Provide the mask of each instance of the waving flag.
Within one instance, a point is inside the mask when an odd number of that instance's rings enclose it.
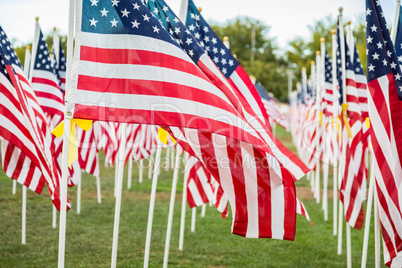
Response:
[[[268,115],[269,120],[271,121],[273,120],[287,130],[289,129],[288,122],[285,116],[281,112],[279,107],[275,101],[271,96],[269,96],[266,90],[260,83],[256,82],[254,85],[261,98],[261,100]],[[274,122],[271,123],[271,127],[273,123]]]
[[[52,147],[50,136],[50,131],[47,125],[45,116],[39,105],[35,95],[26,79],[20,63],[15,52],[2,28],[0,27],[0,129],[0,135],[3,140],[3,168],[8,176],[40,194],[46,181],[52,199],[55,206],[60,210],[60,199],[59,178],[55,162],[53,158],[54,151]],[[68,201],[68,206],[71,206]]]
[[[210,173],[206,170],[201,162],[197,159],[191,156],[188,161],[189,161],[189,168],[187,184],[187,200],[191,208],[200,206],[209,202],[213,200],[213,191],[211,185],[211,177]]]
[[[402,250],[401,246],[402,240],[401,188],[402,168],[402,111],[401,106],[402,94],[401,71],[398,67],[397,58],[382,11],[379,1],[366,0],[366,18],[367,26],[366,30],[367,56],[368,100],[368,107],[371,124],[370,133],[375,159],[373,169],[376,180],[377,198],[380,220],[382,228],[382,236],[384,244],[384,259],[387,266],[402,267]]]
[[[56,32],[54,32],[53,37],[53,52],[55,61],[55,65],[56,73],[58,77],[59,81],[59,86],[61,91],[63,92],[65,91],[66,65],[66,61],[65,54],[62,47],[59,37]]]
[[[341,155],[342,159],[340,169],[343,174],[340,189],[340,199],[343,203],[346,220],[353,228],[361,229],[364,219],[363,202],[366,198],[366,180],[363,145],[362,124],[363,120],[361,114],[359,102],[359,96],[353,64],[351,60],[349,49],[345,39],[341,41],[338,28],[338,54],[337,52],[339,90],[341,94],[346,94],[347,111],[342,112],[341,120],[342,124],[342,138]],[[345,48],[345,59],[346,73],[343,74],[341,66],[342,60],[340,56],[341,52],[340,50],[341,46],[340,42],[344,42]],[[345,76],[346,82],[346,89],[344,90],[342,84],[342,77]],[[345,116],[347,112],[349,119]],[[340,100],[343,100],[341,95]],[[350,129],[347,128],[349,124]]]

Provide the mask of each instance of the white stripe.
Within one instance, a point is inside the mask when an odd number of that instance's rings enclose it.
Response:
[[[202,205],[203,203],[202,198],[195,183],[193,179],[191,179],[188,184],[188,189],[190,192],[197,207]]]
[[[30,189],[34,191],[35,191],[38,186],[42,173],[40,169],[37,167],[35,167],[34,173],[32,177],[31,184],[30,182],[29,189]],[[53,193],[53,190],[52,191]]]
[[[57,85],[58,85],[58,81],[57,76],[50,71],[39,70],[35,70],[35,68],[32,75],[33,78],[41,78],[45,79],[50,80],[56,84]]]
[[[247,212],[248,220],[246,237],[253,238],[259,238],[259,213],[258,209],[259,207],[258,196],[259,198],[258,190],[257,173],[254,154],[253,149],[251,145],[243,142],[240,143],[241,146],[242,162],[241,161],[244,179],[244,183],[247,202]]]
[[[197,169],[196,173],[200,181],[203,188],[205,194],[208,199],[209,200],[213,200],[213,194],[211,186],[208,181],[208,179],[205,173],[204,168],[201,168],[201,167]]]
[[[268,161],[269,165],[270,178],[271,188],[271,207],[272,223],[271,221],[272,227],[272,238],[282,239],[285,233],[284,226],[285,213],[284,200],[285,200],[284,193],[284,189],[283,184],[282,175],[279,163],[275,158],[267,154]]]
[[[122,49],[143,50],[150,51],[158,53],[167,54],[185,60],[185,61],[193,63],[190,57],[181,49],[179,47],[165,41],[154,38],[139,35],[119,34],[100,34],[84,32],[80,32],[80,38],[81,46],[95,47],[109,49]]]

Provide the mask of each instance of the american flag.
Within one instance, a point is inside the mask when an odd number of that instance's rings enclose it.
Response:
[[[379,1],[366,0],[366,34],[367,56],[368,102],[369,117],[371,122],[370,135],[375,158],[373,169],[375,175],[379,216],[382,228],[382,236],[384,244],[384,261],[389,266],[401,267],[402,261],[402,228],[401,198],[402,158],[402,111],[401,106],[402,94],[401,71],[398,67],[398,61],[394,46],[390,38],[389,31]]]
[[[148,1],[148,6],[155,16],[160,19],[164,26],[178,42],[198,66],[216,86],[218,86],[239,110],[248,120],[252,128],[254,128],[273,153],[281,163],[282,165],[286,166],[296,179],[301,178],[307,171],[307,167],[276,138],[267,127],[265,120],[258,120],[263,117],[258,111],[259,107],[265,109],[263,106],[257,105],[256,100],[261,104],[261,98],[255,88],[248,76],[237,62],[230,52],[199,13],[191,1],[188,11],[197,13],[188,14],[186,24],[189,24],[191,17],[198,18],[197,22],[191,27],[192,23],[186,28],[168,7],[163,0],[157,1]],[[224,69],[220,69],[222,73],[219,70],[219,65],[214,64],[210,53],[207,54],[208,50],[205,44],[205,40],[212,40],[211,44],[215,43],[219,48],[224,50],[224,54],[228,59],[228,63],[232,58],[238,66],[236,71],[239,76],[245,75],[243,82],[239,81],[234,74],[227,80],[228,74],[225,74]],[[229,80],[234,89],[227,85]],[[204,37],[196,39],[199,35]],[[232,83],[237,80],[237,84]]]
[[[66,65],[66,60],[64,51],[61,44],[60,39],[56,32],[54,32],[53,37],[53,51],[55,62],[55,67],[56,71],[59,81],[59,86],[61,91],[63,92],[65,91]]]
[[[269,121],[274,121],[280,125],[287,130],[288,130],[289,126],[288,125],[288,121],[285,116],[281,112],[279,107],[275,101],[271,96],[269,96],[266,90],[260,83],[256,82],[254,85],[261,98],[261,100],[268,115]],[[271,127],[274,123],[275,122],[270,122]]]
[[[187,200],[191,208],[197,207],[207,203],[213,200],[213,192],[211,184],[211,175],[203,165],[196,157],[191,157],[187,160],[189,161],[188,165],[187,192]]]
[[[342,177],[340,189],[340,200],[343,202],[346,221],[354,228],[361,229],[364,219],[363,202],[366,198],[366,179],[363,147],[362,122],[361,110],[360,110],[358,89],[356,83],[353,63],[351,61],[350,52],[345,38],[341,41],[339,31],[339,23],[337,37],[338,43],[337,58],[338,78],[339,90],[341,94],[340,99],[342,101],[342,94],[346,94],[347,112],[349,119],[342,115],[341,117],[342,127],[341,153],[340,170]],[[345,58],[346,74],[343,74],[341,66],[342,65],[341,50],[341,42],[343,42],[345,47]],[[351,137],[348,136],[346,123],[350,124]],[[342,79],[345,75],[346,83],[346,89],[343,90]]]
[[[14,50],[1,26],[0,29],[0,128],[0,135],[3,140],[3,168],[8,176],[40,194],[46,181],[52,199],[55,206],[60,210],[60,199],[59,178],[55,162],[53,158],[54,151],[52,147],[50,130],[46,122],[45,116],[28,81],[25,76],[20,63]],[[72,205],[68,203],[68,208]]]
[[[333,83],[332,78],[332,61],[327,51],[325,54],[325,78],[324,85],[323,106],[323,113],[324,113],[326,117],[331,118],[335,116],[334,107],[334,103],[336,99],[337,95],[336,91],[334,91],[332,83]]]

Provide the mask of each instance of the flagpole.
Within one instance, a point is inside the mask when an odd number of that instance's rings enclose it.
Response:
[[[81,180],[82,176],[81,167],[78,172],[78,177],[77,194],[77,214],[80,214],[81,206]]]
[[[169,168],[169,166],[170,162],[169,163],[170,158],[169,160],[170,154],[170,147],[168,146],[166,150],[166,157],[165,166],[165,170],[166,172]]]
[[[343,18],[342,13],[343,9],[339,8],[340,13],[338,18],[339,20],[340,45],[341,55],[341,61],[342,75],[343,73],[342,80],[342,90],[343,88],[342,97],[342,103],[345,104],[347,103],[346,94],[347,96],[346,87],[346,74],[345,53],[345,44],[344,40],[345,40],[344,34],[343,23]],[[338,254],[341,254],[342,250],[342,236],[343,214],[343,205],[340,200],[339,207],[339,221],[340,227],[339,225],[338,242]],[[338,184],[340,190],[341,180],[341,175],[339,171]],[[350,254],[349,250],[346,254]],[[348,237],[348,232],[346,234]],[[351,239],[349,238],[347,237],[347,239]],[[350,236],[350,231],[349,234]]]
[[[149,258],[150,246],[151,240],[152,228],[153,216],[155,201],[156,192],[158,176],[159,174],[158,170],[159,170],[161,163],[161,154],[162,146],[161,142],[158,138],[157,141],[157,146],[155,160],[154,170],[152,184],[150,200],[148,219],[146,238],[145,250],[144,259],[144,268],[148,268]]]
[[[338,163],[338,152],[339,148],[338,143],[338,137],[336,129],[339,102],[335,96],[338,96],[339,93],[336,91],[337,85],[337,79],[336,66],[337,68],[336,57],[337,46],[336,37],[336,32],[334,29],[332,32],[332,84],[333,96],[335,100],[333,103],[333,109],[334,107],[331,129],[333,131],[332,135],[336,135],[335,136],[334,161],[333,166],[333,236],[337,235],[337,217],[338,209],[337,205],[338,203],[337,199],[338,193],[337,189],[338,187],[337,179]]]
[[[170,168],[173,169],[174,169],[174,163],[175,151],[174,153],[175,149],[175,146],[172,146],[171,149],[171,154],[170,158],[171,156],[171,162],[170,160],[171,165]]]
[[[316,152],[318,152],[318,156],[316,168],[315,190],[317,194],[316,195],[316,203],[320,203],[320,156],[321,152],[319,151],[320,147],[320,141],[321,131],[320,122],[317,126],[316,139]],[[316,107],[317,105],[316,114],[316,118],[318,119],[320,118],[321,108],[321,94],[320,89],[321,91],[319,80],[320,82],[319,76],[320,78],[320,62],[321,64],[320,55],[320,51],[316,51],[316,72],[315,76],[316,84],[315,82],[316,94]]]
[[[192,207],[192,212],[191,227],[191,232],[195,232],[196,216],[196,208],[198,207],[194,207],[193,209]]]
[[[139,162],[139,183],[142,183],[143,181],[143,159],[140,159]]]
[[[364,268],[366,267],[367,259],[368,244],[369,238],[370,225],[372,208],[373,204],[374,183],[374,174],[373,170],[374,164],[374,156],[372,152],[370,153],[371,161],[370,179],[369,186],[369,190],[367,203],[366,216],[365,222],[364,237],[363,245],[362,262],[361,267]]]
[[[173,217],[174,209],[175,198],[177,185],[179,169],[180,165],[180,150],[178,147],[176,150],[176,156],[174,164],[175,164],[174,169],[173,180],[172,185],[170,202],[168,220],[166,238],[164,255],[163,268],[167,268],[168,264],[168,260],[170,244],[171,233]]]
[[[119,227],[120,215],[121,206],[122,192],[123,177],[124,169],[125,153],[125,149],[127,141],[126,140],[126,133],[127,123],[122,123],[120,128],[121,132],[121,138],[120,145],[118,153],[119,157],[118,156],[118,161],[122,161],[122,163],[118,163],[115,161],[117,168],[118,166],[117,181],[117,185],[115,185],[115,192],[116,196],[115,211],[114,226],[113,237],[112,252],[111,267],[114,268],[116,267],[117,252],[118,244]]]
[[[152,175],[153,163],[153,155],[150,155],[149,157],[148,172],[148,179],[151,179]]]
[[[97,200],[100,205],[101,203],[101,192],[100,177],[98,176],[96,176],[97,190]]]
[[[115,157],[115,175],[114,192],[114,197],[116,198],[117,193],[118,175],[119,166],[120,162],[119,164],[120,159],[119,157],[119,153],[117,153]],[[121,128],[120,126],[120,130],[121,132]],[[124,170],[124,165],[123,168]]]
[[[395,10],[394,19],[392,26],[391,33],[391,39],[394,44],[395,44],[396,37],[398,30],[399,23],[400,5],[400,0],[396,0],[396,6]]]
[[[201,217],[205,217],[206,208],[206,204],[204,204],[206,203],[202,204],[201,211]],[[213,204],[211,202],[208,203]]]
[[[32,61],[31,59],[30,64],[29,71],[28,80],[31,85],[32,81],[32,73],[34,68],[34,64],[37,52],[37,48],[39,39],[40,29],[38,21],[39,21],[39,17],[36,17],[35,20],[36,20],[35,27],[34,38],[32,44],[32,57],[31,55]]]
[[[378,209],[379,209],[378,205],[377,194],[376,186],[374,184],[374,200],[373,198],[374,204],[374,220],[375,240],[375,268],[380,268],[381,266],[381,257],[380,259],[381,251],[380,253],[381,248],[380,241],[381,243],[380,230],[379,212]]]
[[[184,158],[186,162],[185,166],[185,170],[183,188],[182,201],[181,218],[180,229],[179,246],[179,250],[182,251],[183,251],[184,236],[185,220],[186,207],[187,199],[187,183],[189,168],[189,159],[190,157],[186,151],[185,157]]]
[[[323,188],[324,186],[323,194],[323,199],[322,203],[323,205],[322,207],[324,211],[324,220],[327,221],[328,219],[328,173],[329,169],[328,156],[327,148],[324,148],[323,174]],[[323,89],[324,89],[325,77],[325,57],[326,53],[325,42],[325,38],[321,38],[320,40],[321,44],[321,51],[320,78],[321,94],[324,94]],[[323,141],[322,141],[325,147],[329,142],[329,136],[326,130],[327,130],[326,125],[326,120],[324,120],[324,116],[321,112],[322,116],[322,121],[321,130],[323,134]],[[327,139],[324,139],[324,133],[326,133],[325,138]],[[330,130],[330,128],[328,128],[328,133]]]
[[[127,188],[130,189],[131,189],[132,177],[132,159],[131,155],[129,155],[128,166],[128,173]]]
[[[13,180],[12,193],[14,196],[16,193],[17,181],[15,180]]]
[[[179,13],[179,18],[183,23],[184,25],[186,22],[186,20],[188,8],[188,0],[181,0],[180,12]]]
[[[27,188],[24,184],[22,187],[22,224],[21,228],[22,232],[21,237],[22,244],[26,244],[26,210],[27,192]],[[32,78],[29,78],[29,74],[28,72],[30,68],[29,64],[30,59],[30,55],[29,44],[26,48],[25,60],[24,65],[24,72],[28,78],[28,79],[32,80]],[[38,26],[37,20],[38,22],[38,18],[37,18],[36,22],[35,31],[36,33]],[[16,180],[14,180],[15,184],[16,186]]]

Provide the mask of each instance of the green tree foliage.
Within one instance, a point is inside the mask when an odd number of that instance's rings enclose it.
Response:
[[[231,51],[237,58],[240,63],[249,75],[255,76],[257,81],[261,83],[268,91],[273,93],[275,97],[285,102],[287,98],[287,77],[285,71],[286,62],[277,54],[278,49],[275,43],[275,39],[269,37],[269,33],[270,27],[259,21],[246,17],[240,17],[229,21],[222,25],[215,24],[211,25],[216,34],[222,39],[226,36],[229,37]],[[255,31],[255,47],[252,51],[251,43],[253,26]],[[252,52],[254,52],[254,61],[252,61]]]
[[[20,59],[21,63],[23,66],[24,68],[25,55],[26,51],[26,47],[29,45],[31,48],[31,54],[32,52],[32,43],[28,43],[21,46],[15,47],[14,48],[19,59]],[[53,33],[54,32],[50,33],[45,36],[46,42],[48,46],[49,52],[52,53],[53,51]],[[60,36],[59,34],[60,41],[62,45],[62,47],[65,53],[66,53],[67,49],[67,36]],[[16,43],[16,40],[12,40],[12,43]]]

